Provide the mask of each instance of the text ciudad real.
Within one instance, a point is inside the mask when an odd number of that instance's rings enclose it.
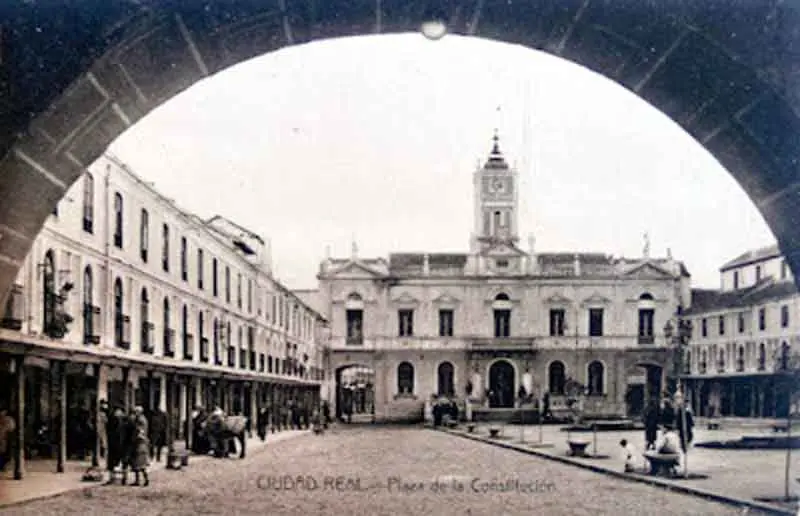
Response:
[[[514,478],[507,479],[471,477],[452,477],[428,480],[409,479],[393,476],[383,479],[363,479],[359,477],[334,476],[288,475],[262,475],[257,478],[257,487],[262,490],[296,492],[363,492],[381,490],[401,494],[412,494],[425,492],[445,494],[449,493],[498,494],[538,494],[556,491],[556,485],[550,480],[525,480]]]

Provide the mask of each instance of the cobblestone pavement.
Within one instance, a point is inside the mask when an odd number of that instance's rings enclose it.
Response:
[[[689,472],[707,475],[707,479],[687,481],[690,486],[740,498],[773,497],[783,495],[786,450],[727,450],[691,447],[689,453]],[[644,451],[644,431],[597,432],[597,453],[611,456],[606,460],[584,460],[604,467],[621,470],[622,462],[619,441],[624,438],[631,442],[640,452]],[[737,439],[743,436],[776,435],[768,428],[725,428],[718,430],[709,430],[698,426],[695,431],[695,444],[700,442]],[[553,448],[539,448],[542,453],[565,456],[568,448],[567,441],[568,434],[556,426],[542,426],[542,442],[553,444]],[[793,450],[792,457],[789,489],[792,496],[800,495],[800,484],[794,479],[800,475],[800,450]],[[524,431],[525,442],[534,443],[539,442],[539,426],[525,426]],[[508,425],[503,428],[504,435],[513,441],[520,442],[520,425]],[[592,442],[587,449],[591,453],[594,447],[592,432],[572,432],[572,438]],[[488,424],[479,424],[475,430],[478,435],[488,435]]]
[[[68,493],[52,499],[36,501],[12,508],[13,515],[72,515],[111,514],[120,515],[269,514],[308,515],[312,514],[365,515],[439,514],[446,515],[545,514],[595,515],[602,514],[741,514],[740,510],[708,501],[610,477],[441,433],[417,428],[367,427],[339,427],[321,436],[303,435],[254,453],[246,459],[209,460],[180,472],[162,471],[154,473],[150,487],[109,486]],[[298,477],[313,490],[292,489],[284,475],[298,483]],[[501,492],[496,481],[519,481],[511,491]],[[286,489],[278,489],[282,480]],[[437,481],[441,489],[432,488]]]

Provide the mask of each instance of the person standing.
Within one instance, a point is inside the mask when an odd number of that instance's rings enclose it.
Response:
[[[7,464],[10,460],[11,445],[10,442],[13,434],[16,429],[16,423],[13,417],[9,414],[7,408],[2,408],[0,411],[0,472],[4,471]]]
[[[132,429],[131,456],[130,465],[135,477],[133,485],[137,486],[141,485],[145,486],[149,486],[149,478],[147,469],[149,465],[150,453],[150,444],[148,434],[148,422],[144,414],[144,409],[140,406],[135,406],[132,423]],[[143,477],[144,483],[140,485],[140,473]]]
[[[692,413],[689,407],[688,400],[680,406],[676,412],[676,424],[681,442],[681,448],[683,453],[685,454],[688,447],[693,440],[693,433],[694,423]]]
[[[110,413],[108,404],[106,400],[101,400],[99,404],[97,427],[97,435],[99,446],[99,454],[100,458],[105,458],[108,448],[108,422]]]
[[[657,401],[652,398],[645,411],[644,417],[645,431],[645,450],[654,450],[658,432],[658,428],[660,420],[659,407]]]

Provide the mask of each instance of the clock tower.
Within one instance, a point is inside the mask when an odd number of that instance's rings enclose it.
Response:
[[[499,244],[504,244],[514,247],[518,239],[517,216],[518,218],[517,172],[508,165],[499,147],[499,138],[495,130],[492,150],[485,164],[477,169],[474,175],[475,218],[473,238],[473,251],[478,252],[486,250]]]

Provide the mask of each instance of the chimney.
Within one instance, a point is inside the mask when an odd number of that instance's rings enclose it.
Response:
[[[423,259],[423,275],[427,276],[430,275],[430,267],[429,254],[425,253]]]
[[[579,256],[577,253],[574,256],[574,272],[575,276],[580,276],[581,274],[581,266]]]

